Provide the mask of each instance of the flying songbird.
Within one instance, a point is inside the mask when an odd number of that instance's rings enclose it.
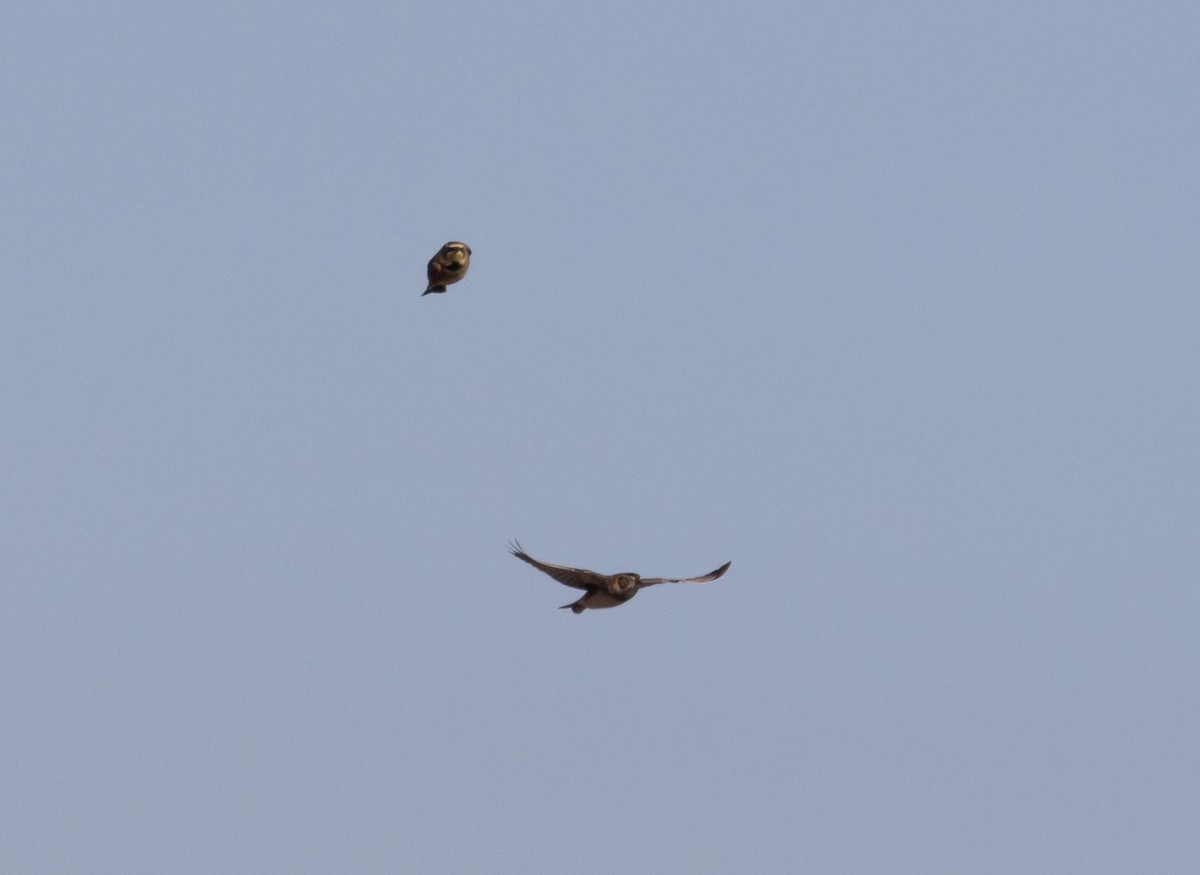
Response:
[[[471,253],[470,247],[460,242],[452,241],[446,243],[429,262],[427,269],[428,285],[422,296],[431,293],[445,293],[448,285],[458,282],[465,276],[468,270]]]
[[[514,541],[509,548],[513,555],[550,576],[562,584],[586,591],[584,595],[575,602],[560,607],[570,609],[577,614],[589,608],[593,609],[613,607],[622,604],[634,597],[640,588],[663,583],[706,583],[718,579],[729,569],[731,561],[704,576],[684,579],[644,578],[635,573],[627,572],[610,575],[604,575],[590,570],[546,563],[534,559],[524,552],[519,543]]]

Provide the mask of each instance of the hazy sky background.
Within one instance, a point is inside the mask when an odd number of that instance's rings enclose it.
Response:
[[[1200,11],[1196,2],[846,3],[94,3],[16,1],[0,11],[0,391],[0,861],[18,873],[1194,872],[1200,869]],[[514,536],[537,558],[613,572],[695,576],[732,559],[731,573],[711,586],[653,588],[616,611],[560,612],[577,595],[506,554]],[[421,298],[426,260],[451,238],[473,247],[471,274],[446,295]]]

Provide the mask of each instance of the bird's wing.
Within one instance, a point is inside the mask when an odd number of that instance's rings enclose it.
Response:
[[[726,571],[730,568],[732,562],[728,562],[715,570],[703,576],[693,578],[683,579],[651,578],[642,578],[639,585],[642,587],[665,583],[705,583],[713,581],[724,575]]]
[[[547,574],[562,584],[584,590],[588,590],[605,587],[607,577],[596,572],[580,568],[575,568],[541,562],[531,557],[523,551],[519,543],[514,541],[509,547],[513,555]]]

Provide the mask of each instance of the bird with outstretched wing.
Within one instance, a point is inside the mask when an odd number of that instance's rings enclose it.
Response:
[[[720,578],[731,567],[731,561],[703,576],[683,579],[663,578],[644,578],[633,572],[604,575],[591,570],[547,563],[534,559],[526,553],[518,542],[514,541],[510,546],[510,551],[513,555],[543,572],[562,584],[584,591],[584,595],[574,602],[563,606],[578,614],[588,608],[595,609],[613,607],[630,600],[641,588],[664,583],[707,583]]]

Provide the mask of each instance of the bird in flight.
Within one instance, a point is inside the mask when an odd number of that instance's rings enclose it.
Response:
[[[586,591],[584,595],[575,602],[560,607],[570,609],[577,614],[589,608],[593,609],[613,607],[622,604],[634,597],[641,588],[662,583],[707,583],[720,578],[730,567],[731,561],[703,576],[684,579],[654,578],[644,578],[635,573],[627,572],[610,575],[604,575],[590,570],[541,562],[528,555],[517,541],[513,541],[509,548],[512,554],[563,584]]]
[[[470,247],[460,242],[452,241],[446,243],[428,263],[427,269],[428,285],[422,296],[431,293],[444,293],[449,285],[457,282],[465,276],[468,270],[471,253]]]

